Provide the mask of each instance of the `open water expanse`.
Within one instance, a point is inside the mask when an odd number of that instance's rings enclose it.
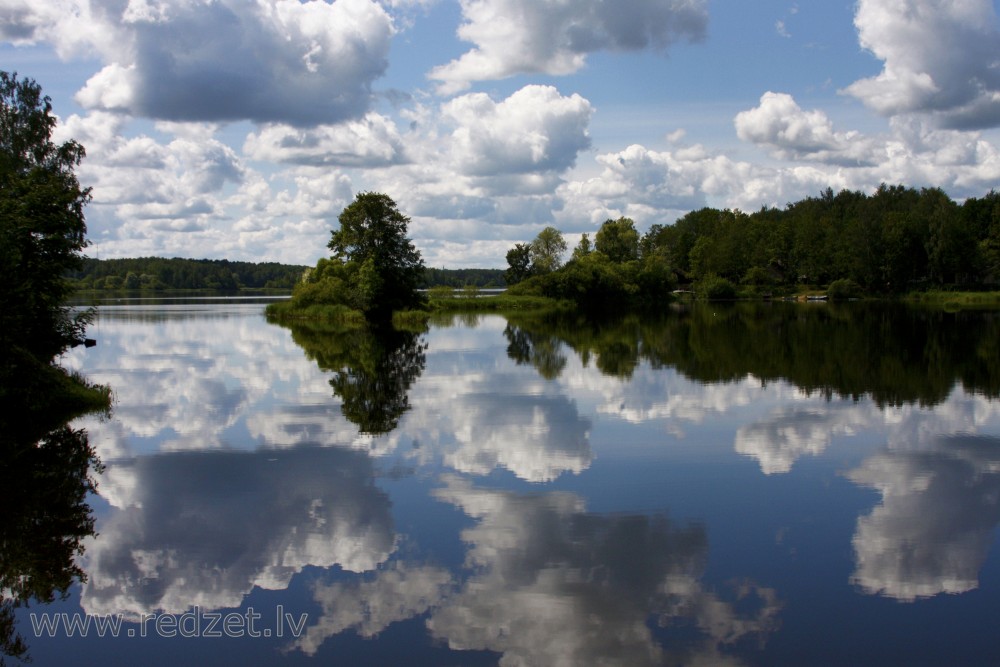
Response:
[[[91,503],[96,529],[78,560],[89,578],[64,600],[16,611],[34,664],[393,665],[1000,665],[1000,567],[996,527],[1000,519],[1000,319],[996,313],[949,313],[862,304],[750,304],[677,306],[657,318],[456,317],[418,333],[367,334],[269,324],[260,299],[108,302],[88,332],[99,345],[68,352],[62,364],[114,389],[117,401],[111,418],[80,420],[105,467]]]

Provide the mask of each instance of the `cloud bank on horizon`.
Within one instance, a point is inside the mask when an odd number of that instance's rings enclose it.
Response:
[[[5,68],[40,82],[60,117],[59,138],[76,138],[88,151],[78,176],[95,194],[87,212],[93,255],[209,257],[311,264],[322,255],[338,214],[359,190],[385,191],[412,220],[409,233],[430,267],[504,267],[506,250],[552,224],[572,241],[610,217],[631,216],[643,230],[704,206],[753,210],[815,195],[825,188],[871,190],[882,182],[943,189],[956,199],[985,194],[1000,183],[1000,24],[996,0],[860,0],[854,3],[735,2],[731,0],[353,0],[0,0],[0,52]]]

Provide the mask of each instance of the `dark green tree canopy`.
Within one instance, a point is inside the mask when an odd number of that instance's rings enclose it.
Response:
[[[0,263],[4,276],[0,290],[0,346],[17,354],[27,354],[46,364],[82,336],[86,318],[73,315],[62,305],[72,289],[64,275],[81,266],[81,251],[87,244],[83,209],[90,199],[90,190],[81,188],[74,171],[85,154],[84,148],[73,140],[58,145],[50,139],[56,124],[49,98],[42,95],[40,86],[30,79],[19,80],[16,75],[0,71]]]
[[[531,274],[531,245],[524,243],[518,243],[507,252],[506,259],[508,263],[508,268],[504,274],[504,278],[507,285],[514,285],[528,278]]]
[[[354,305],[371,317],[378,317],[389,314],[394,310],[419,307],[423,301],[417,289],[423,279],[424,267],[420,254],[406,235],[410,219],[401,213],[392,199],[382,193],[364,192],[357,195],[354,202],[347,206],[339,216],[340,228],[333,231],[328,247],[332,252],[333,261],[345,265],[355,298]]]
[[[611,261],[619,263],[637,259],[639,246],[639,234],[635,227],[634,221],[629,218],[623,217],[616,220],[607,219],[596,234],[595,243],[595,249],[605,254]]]

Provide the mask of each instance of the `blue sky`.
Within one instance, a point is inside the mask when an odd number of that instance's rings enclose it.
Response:
[[[550,225],[562,230],[570,244],[608,218],[631,216],[641,230],[704,206],[749,210],[788,203],[833,187],[872,191],[880,182],[943,188],[955,199],[983,195],[1000,184],[1000,32],[997,3],[989,0],[872,0],[820,2],[717,0],[217,0],[0,0],[0,68],[37,80],[53,99],[61,139],[76,138],[89,152],[78,173],[95,197],[87,210],[92,255],[205,257],[312,264],[322,255],[338,214],[360,190],[385,191],[412,220],[409,232],[429,267],[504,267],[506,250]]]

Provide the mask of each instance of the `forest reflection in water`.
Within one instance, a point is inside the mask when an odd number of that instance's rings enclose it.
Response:
[[[87,579],[77,559],[84,551],[84,540],[94,535],[94,518],[87,497],[96,490],[95,476],[102,468],[85,430],[74,428],[47,406],[43,408],[34,403],[32,393],[17,389],[32,385],[4,372],[3,406],[0,410],[0,488],[4,491],[0,515],[0,665],[5,664],[5,658],[30,659],[30,642],[18,625],[15,611],[33,605],[37,607],[66,597],[73,585]]]
[[[105,314],[100,347],[66,361],[116,389],[120,399],[113,419],[86,424],[107,469],[98,488],[106,504],[81,562],[90,580],[78,589],[80,610],[93,614],[181,613],[190,608],[233,610],[270,605],[310,616],[301,636],[233,645],[232,664],[262,651],[287,664],[318,664],[338,659],[423,664],[625,664],[882,662],[887,655],[929,664],[950,657],[997,657],[986,611],[999,599],[995,538],[1000,492],[997,319],[993,313],[947,313],[862,304],[776,304],[684,305],[662,315],[595,320],[569,316],[453,317],[417,331],[378,333],[265,324],[258,309],[228,307],[227,315]],[[197,656],[201,645],[177,643],[162,660]],[[837,642],[832,626],[850,634],[864,650]],[[112,643],[87,645],[97,659]],[[939,634],[911,632],[933,624]]]
[[[857,398],[869,395],[878,405],[935,404],[944,400],[958,381],[969,391],[996,398],[1000,393],[1000,313],[952,312],[882,303],[859,303],[808,305],[780,302],[677,305],[670,314],[657,317],[633,315],[607,320],[594,320],[572,314],[559,313],[537,316],[512,316],[504,335],[509,339],[508,355],[519,363],[530,363],[546,378],[557,377],[566,360],[561,343],[605,374],[628,379],[642,360],[655,368],[672,367],[693,380],[708,383],[740,380],[749,374],[765,382],[785,380],[806,392]]]

